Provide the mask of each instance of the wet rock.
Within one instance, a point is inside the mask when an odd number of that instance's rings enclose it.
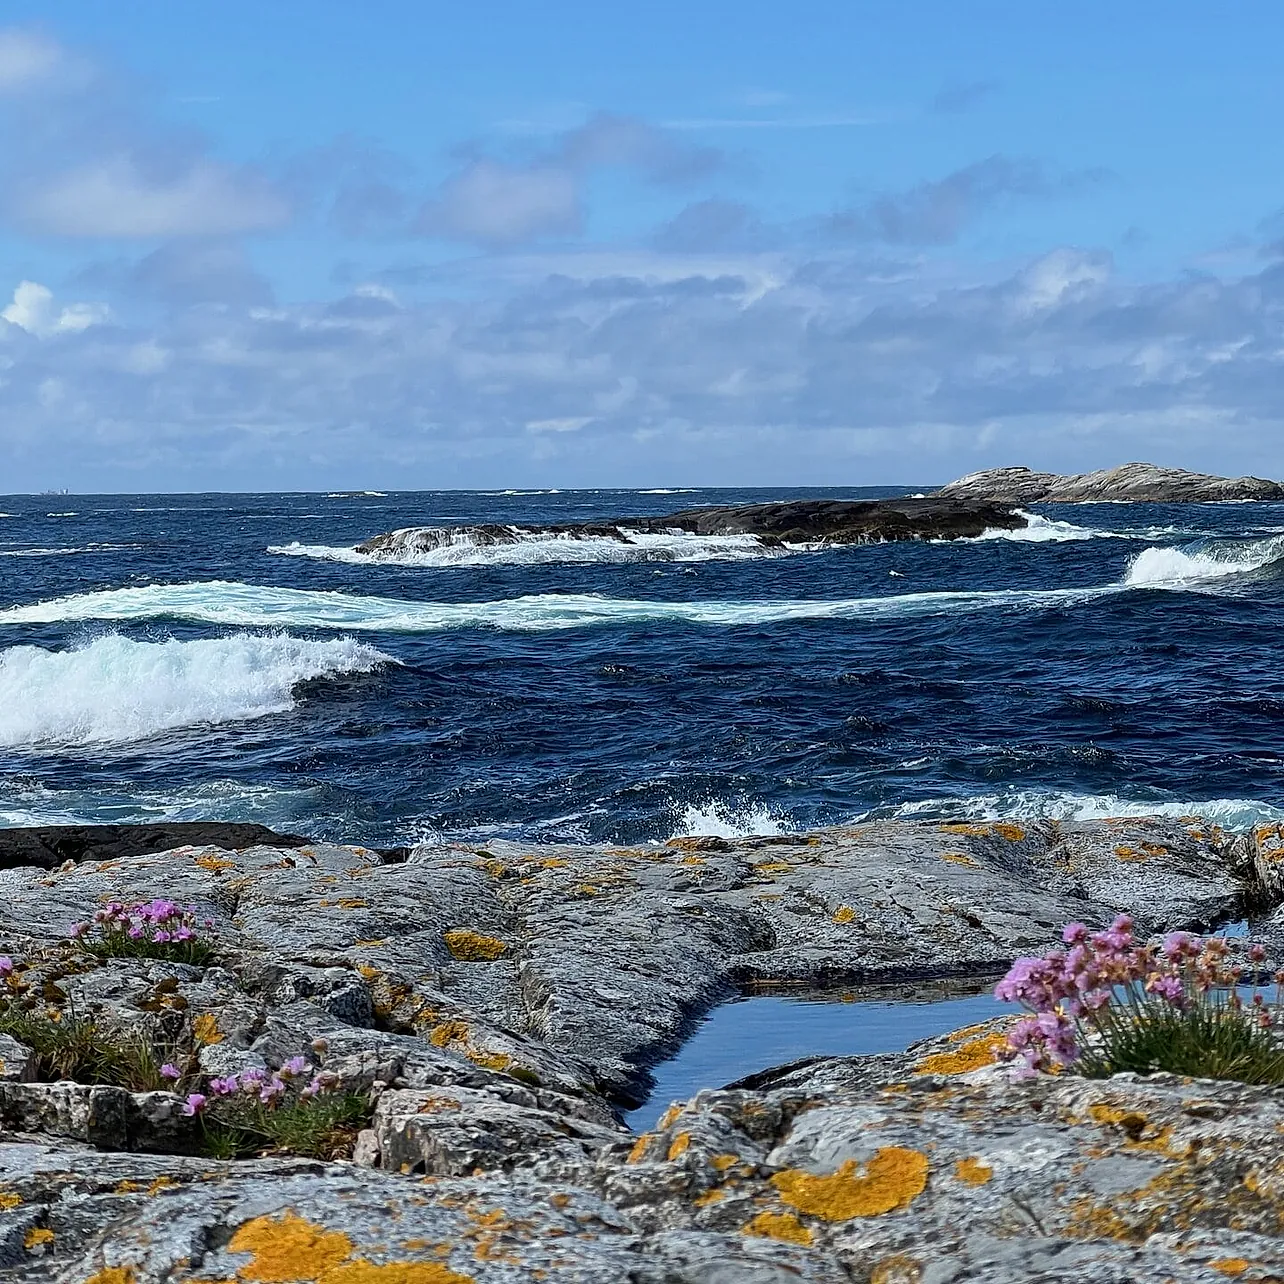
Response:
[[[1252,477],[1228,478],[1142,463],[1129,463],[1113,469],[1070,475],[1034,472],[1024,467],[996,468],[970,474],[937,490],[936,496],[1017,504],[1101,502],[1141,502],[1168,503],[1255,500],[1276,501],[1284,499],[1284,483]]]
[[[78,825],[0,828],[0,869],[31,865],[51,870],[66,861],[109,860],[166,850],[186,845],[210,845],[231,849],[260,845],[286,848],[306,846],[309,840],[296,835],[280,834],[259,824],[215,822],[179,822],[129,825]]]

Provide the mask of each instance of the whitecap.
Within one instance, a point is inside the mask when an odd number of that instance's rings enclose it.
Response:
[[[54,651],[34,646],[16,646],[0,651],[0,746],[43,747],[134,741],[171,729],[255,718],[292,709],[296,684],[309,679],[372,670],[393,659],[350,638],[321,641],[290,637],[246,635],[188,641],[145,642],[110,634],[70,650]]]
[[[664,621],[717,626],[754,625],[813,619],[876,621],[1007,608],[1037,610],[1078,604],[1123,591],[1122,584],[1087,589],[938,591],[845,599],[786,599],[674,601],[623,599],[594,594],[540,594],[482,602],[429,602],[358,595],[329,590],[305,590],[249,585],[237,582],[209,581],[183,584],[110,589],[0,610],[0,625],[62,623],[83,620],[181,619],[231,627],[339,629],[423,633],[465,628],[489,627],[507,631],[542,631],[606,625],[639,625]]]
[[[743,802],[737,803],[714,799],[701,804],[690,804],[674,817],[674,825],[669,837],[713,836],[731,839],[758,836],[777,836],[796,831],[797,827],[785,816],[760,803]]]
[[[1253,541],[1201,541],[1180,547],[1148,548],[1137,554],[1129,564],[1124,581],[1129,587],[1184,588],[1194,583],[1216,580],[1261,569],[1284,559],[1284,535]]]

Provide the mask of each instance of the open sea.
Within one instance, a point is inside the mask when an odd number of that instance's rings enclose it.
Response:
[[[391,846],[424,838],[640,842],[689,833],[775,833],[870,817],[1013,817],[1202,812],[1232,827],[1284,816],[1284,504],[1091,505],[1036,509],[1030,528],[958,543],[901,543],[779,554],[744,539],[653,536],[636,545],[543,539],[496,547],[457,544],[403,564],[375,563],[350,551],[360,539],[413,524],[568,522],[796,496],[851,498],[905,494],[906,489],[838,489],[0,497],[0,825],[202,819],[251,820],[312,836]]]

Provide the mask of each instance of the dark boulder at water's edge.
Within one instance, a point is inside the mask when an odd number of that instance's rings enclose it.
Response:
[[[1025,467],[994,468],[970,474],[937,490],[937,497],[1019,504],[1105,502],[1197,503],[1245,500],[1284,501],[1284,484],[1249,476],[1229,478],[1143,463],[1128,463],[1113,469],[1070,475],[1035,472]]]
[[[357,552],[376,557],[428,552],[455,544],[482,546],[519,543],[536,537],[573,540],[604,539],[629,544],[636,535],[688,534],[698,536],[744,536],[756,538],[765,547],[798,544],[853,544],[890,541],[974,538],[991,529],[1010,530],[1026,526],[1026,518],[1006,504],[968,498],[920,497],[857,501],[811,499],[697,508],[657,517],[626,517],[614,522],[534,526],[483,524],[457,527],[443,526],[408,527],[375,536],[356,546]]]

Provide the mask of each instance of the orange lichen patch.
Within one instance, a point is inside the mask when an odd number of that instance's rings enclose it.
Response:
[[[1237,1277],[1249,1269],[1250,1262],[1242,1258],[1223,1258],[1213,1260],[1208,1263],[1209,1267],[1228,1277]]]
[[[742,1233],[752,1236],[773,1239],[807,1246],[812,1243],[813,1233],[792,1214],[786,1213],[773,1213],[765,1211],[758,1214],[742,1228]]]
[[[717,1171],[721,1172],[725,1171],[739,1162],[739,1156],[730,1153],[716,1155],[711,1158],[711,1164]]]
[[[564,868],[568,863],[567,859],[552,857],[541,859],[540,864],[542,868],[549,869]]]
[[[977,861],[965,853],[957,852],[941,852],[940,859],[947,862],[968,867],[977,867]]]
[[[230,860],[222,859],[209,854],[195,857],[194,864],[211,872],[220,873],[230,869],[237,868],[237,862]]]
[[[1172,1130],[1171,1126],[1153,1127],[1143,1113],[1098,1102],[1088,1108],[1088,1114],[1093,1121],[1099,1124],[1119,1129],[1126,1135],[1128,1148],[1148,1150],[1164,1154],[1170,1153],[1169,1146]]]
[[[773,876],[777,874],[789,872],[792,867],[788,862],[774,861],[769,861],[754,865],[754,872],[760,875],[769,875]]]
[[[134,1193],[142,1189],[141,1184],[137,1182],[127,1179],[122,1179],[114,1188],[114,1193],[119,1194],[123,1194]]]
[[[682,858],[680,864],[691,866],[702,866],[707,864],[707,858],[699,855],[689,855]]]
[[[34,1250],[52,1242],[56,1236],[51,1229],[39,1227],[33,1227],[26,1232],[23,1243],[26,1250]]]
[[[1026,833],[1024,828],[1016,824],[1000,822],[993,825],[993,831],[1008,841],[1016,842],[1024,840]]]
[[[852,923],[857,917],[856,911],[853,907],[842,905],[836,910],[832,916],[832,921],[837,924],[844,925]]]
[[[601,888],[589,883],[582,883],[575,886],[573,890],[577,895],[589,897],[600,895]]]
[[[644,1159],[654,1136],[652,1133],[644,1133],[636,1140],[627,1157],[627,1164],[637,1164]]]
[[[968,1040],[955,1050],[928,1055],[919,1061],[914,1068],[915,1074],[961,1074],[995,1063],[999,1052],[1006,1044],[1005,1036],[997,1032]]]
[[[503,940],[466,929],[450,929],[444,935],[446,944],[455,960],[472,962],[493,961],[501,957],[509,946]]]
[[[22,1196],[15,1192],[9,1191],[0,1191],[0,1210],[10,1210],[19,1206],[24,1202]]]
[[[954,835],[984,838],[991,837],[991,825],[985,824],[957,823],[940,824],[937,831]]]
[[[494,859],[482,862],[482,867],[485,872],[490,878],[497,879],[503,878],[507,872],[508,867],[502,860]]]
[[[670,1145],[667,1155],[668,1161],[674,1161],[687,1151],[691,1142],[691,1133],[683,1131],[677,1134]]]
[[[657,1126],[657,1130],[662,1131],[671,1126],[681,1114],[684,1107],[683,1103],[679,1103],[675,1102],[668,1107],[658,1122]]]
[[[162,1190],[175,1185],[175,1182],[170,1178],[162,1175],[154,1179],[149,1185],[146,1192],[150,1196],[155,1196]]]
[[[726,1195],[726,1190],[719,1188],[714,1188],[697,1197],[692,1201],[694,1206],[702,1208],[716,1203],[722,1200]]]
[[[898,1254],[882,1259],[874,1266],[870,1278],[870,1284],[918,1284],[922,1276],[922,1264],[916,1259],[904,1254]]]
[[[93,1274],[85,1280],[83,1284],[134,1284],[136,1276],[132,1267],[107,1267]]]
[[[453,1042],[466,1042],[470,1033],[468,1023],[461,1019],[449,1019],[436,1024],[429,1035],[429,1042],[435,1047],[444,1047]]]
[[[193,1039],[199,1044],[205,1046],[212,1046],[222,1043],[225,1037],[218,1025],[216,1017],[209,1013],[203,1013],[194,1019],[192,1025]]]
[[[927,1156],[916,1150],[899,1147],[888,1147],[877,1150],[872,1158],[863,1166],[850,1159],[834,1173],[820,1176],[796,1169],[787,1169],[772,1176],[771,1180],[784,1202],[800,1211],[832,1221],[842,1221],[857,1217],[877,1215],[908,1206],[926,1188],[929,1166]]]
[[[1114,847],[1114,853],[1119,860],[1125,862],[1145,862],[1148,858],[1148,853],[1123,845]]]
[[[957,1180],[969,1186],[980,1186],[986,1184],[993,1178],[993,1168],[975,1157],[966,1157],[957,1161],[954,1166],[954,1175]]]
[[[251,1262],[237,1270],[239,1279],[262,1281],[266,1284],[287,1284],[294,1281],[317,1280],[326,1272],[351,1258],[354,1246],[350,1238],[342,1232],[330,1232],[288,1210],[278,1219],[264,1216],[253,1219],[240,1226],[228,1245],[230,1252],[252,1254]]]

